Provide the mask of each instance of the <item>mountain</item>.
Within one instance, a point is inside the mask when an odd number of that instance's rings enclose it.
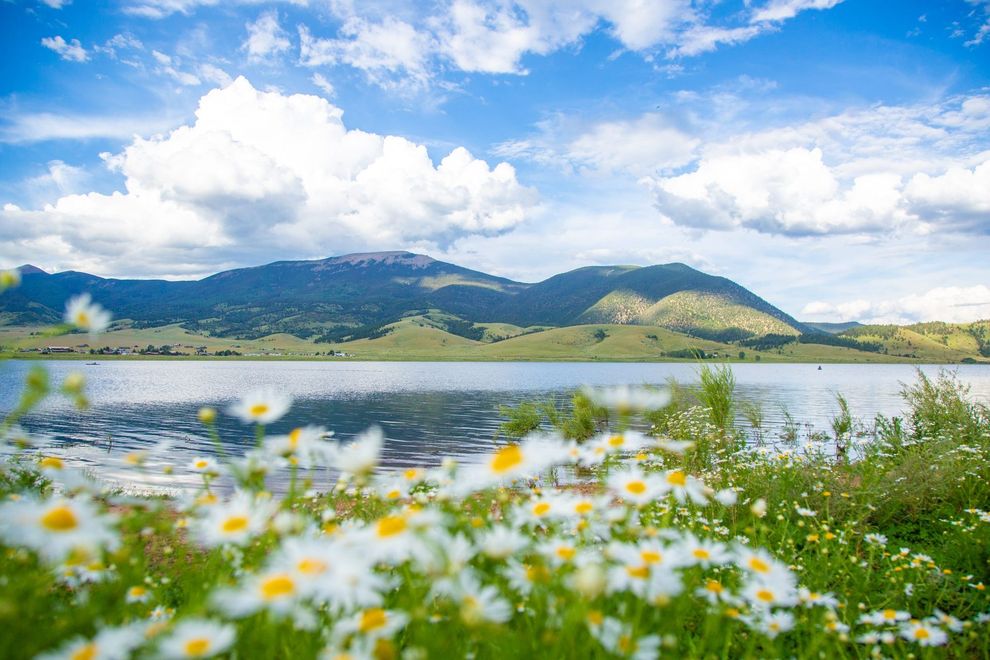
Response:
[[[0,296],[0,325],[36,325],[58,321],[69,297],[88,291],[96,301],[136,328],[179,324],[190,331],[217,336],[255,338],[276,333],[288,333],[300,337],[320,337],[328,341],[378,336],[399,319],[433,310],[442,312],[440,323],[447,332],[478,340],[486,331],[474,325],[501,323],[522,327],[591,324],[622,324],[658,326],[710,339],[728,340],[767,335],[798,335],[810,329],[746,289],[726,278],[711,276],[679,263],[645,267],[627,266],[587,267],[557,275],[535,284],[517,282],[408,252],[378,252],[347,255],[312,261],[286,261],[222,272],[198,281],[131,280],[109,279],[72,271],[50,274],[31,266],[22,268],[22,284]]]
[[[830,334],[840,334],[863,325],[857,321],[843,322],[807,322],[802,322],[806,327]]]

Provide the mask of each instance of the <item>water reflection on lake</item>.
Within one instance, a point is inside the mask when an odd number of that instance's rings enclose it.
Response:
[[[373,423],[381,425],[387,438],[382,462],[386,468],[438,464],[444,455],[466,460],[492,449],[500,419],[497,406],[545,396],[561,396],[582,385],[663,384],[671,377],[685,383],[697,382],[697,365],[682,363],[545,363],[383,362],[109,361],[90,366],[79,362],[53,361],[45,363],[56,383],[72,370],[85,373],[92,409],[79,412],[63,397],[53,397],[22,423],[30,431],[48,436],[49,449],[77,463],[96,466],[167,439],[174,443],[168,458],[181,468],[168,477],[152,472],[137,476],[130,470],[99,468],[104,477],[134,486],[159,485],[178,487],[198,482],[182,468],[196,455],[216,453],[195,416],[200,406],[211,405],[222,411],[247,390],[266,385],[291,394],[296,400],[288,416],[268,429],[272,433],[285,433],[293,427],[308,423],[324,425],[345,441]],[[857,419],[872,420],[876,414],[899,415],[903,413],[902,383],[914,382],[914,365],[835,365],[750,363],[733,365],[739,398],[762,402],[768,429],[783,425],[785,409],[799,422],[824,430],[836,410],[835,392],[846,396]],[[38,362],[10,361],[0,364],[0,412],[14,407],[28,369]],[[238,454],[253,445],[253,430],[224,413],[218,418],[220,432],[229,453]],[[990,400],[990,367],[963,364],[952,368],[980,400]],[[273,486],[284,486],[285,475],[277,474]],[[934,375],[940,367],[924,367],[925,372]]]

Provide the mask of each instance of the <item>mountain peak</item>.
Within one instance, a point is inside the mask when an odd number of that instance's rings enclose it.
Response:
[[[436,261],[430,257],[425,255],[416,254],[406,251],[383,251],[381,252],[353,253],[330,258],[326,261],[338,264],[347,264],[357,266],[375,264],[391,265],[398,264],[415,267],[425,267]]]
[[[30,274],[49,274],[42,269],[30,264],[24,264],[17,269],[22,276]]]

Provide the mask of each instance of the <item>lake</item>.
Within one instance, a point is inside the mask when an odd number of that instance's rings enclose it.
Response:
[[[64,396],[54,396],[22,423],[27,430],[45,436],[46,451],[98,471],[105,479],[138,489],[160,487],[178,490],[199,482],[182,468],[195,456],[216,454],[195,415],[204,404],[221,410],[217,425],[230,453],[239,453],[253,445],[253,431],[223,411],[243,393],[265,385],[291,394],[295,401],[290,413],[268,431],[283,434],[295,426],[310,424],[324,425],[344,441],[373,424],[379,424],[387,436],[382,465],[387,468],[438,464],[444,455],[467,461],[493,448],[499,422],[498,406],[546,396],[563,396],[581,385],[663,384],[671,377],[683,383],[696,383],[698,367],[690,363],[386,362],[108,361],[92,365],[67,361],[14,361],[0,362],[0,412],[14,407],[26,374],[32,365],[43,364],[57,383],[73,370],[84,373],[92,408],[78,412]],[[855,417],[868,423],[877,415],[902,415],[901,386],[914,381],[914,365],[836,365],[747,363],[732,365],[737,381],[737,397],[763,402],[768,428],[781,427],[786,409],[797,422],[825,431],[836,410],[835,393],[846,395]],[[125,454],[167,439],[175,442],[168,460],[181,467],[171,476],[149,473],[139,476],[112,466]],[[961,365],[951,367],[981,401],[990,401],[990,366]],[[275,474],[273,488],[284,488],[285,475]],[[934,376],[941,367],[925,366],[924,372]]]

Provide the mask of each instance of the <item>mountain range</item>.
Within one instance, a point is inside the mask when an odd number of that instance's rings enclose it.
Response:
[[[359,253],[308,261],[280,261],[261,266],[230,270],[196,281],[132,280],[103,278],[73,270],[52,274],[30,265],[21,267],[22,285],[0,296],[0,325],[40,325],[59,321],[68,298],[83,292],[136,328],[179,324],[192,332],[221,337],[255,338],[280,333],[329,341],[342,341],[375,336],[400,319],[432,310],[442,312],[447,332],[471,337],[476,323],[504,323],[525,328],[599,324],[650,325],[721,342],[771,336],[821,332],[799,322],[745,288],[725,278],[709,275],[680,263],[649,266],[599,266],[579,268],[533,284],[513,281],[408,252]]]

